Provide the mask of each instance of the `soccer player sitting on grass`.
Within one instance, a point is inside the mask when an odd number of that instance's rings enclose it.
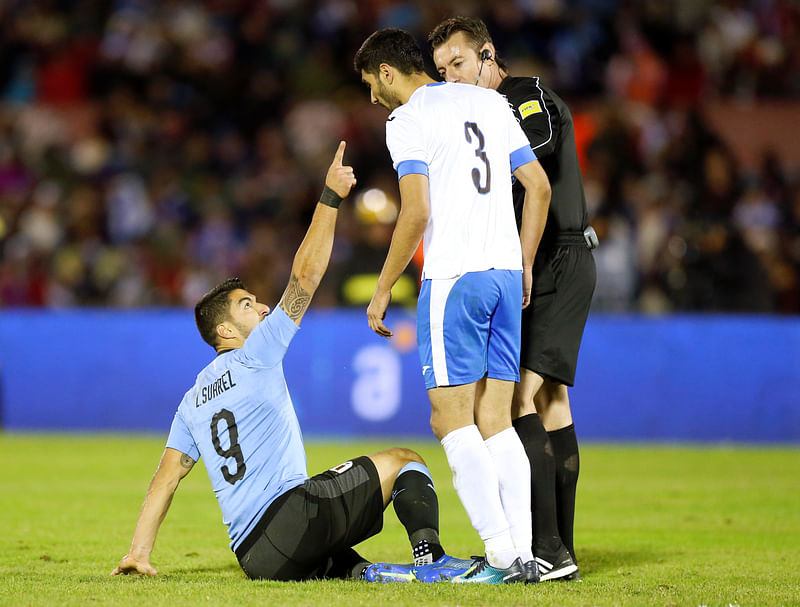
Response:
[[[390,500],[411,541],[416,565],[431,563],[446,557],[438,538],[438,502],[429,473],[420,455],[410,449],[394,448],[353,459],[311,478],[307,477],[305,453],[299,423],[283,376],[282,361],[327,267],[331,252],[339,204],[356,182],[352,167],[342,165],[345,143],[341,142],[327,174],[325,186],[308,230],[294,258],[290,280],[278,306],[272,311],[247,291],[239,279],[227,280],[205,295],[195,307],[196,322],[203,339],[217,351],[217,357],[200,372],[193,387],[185,394],[175,415],[162,458],[146,494],[128,554],[124,556],[111,575],[134,573],[152,575],[158,573],[149,561],[156,537],[179,483],[202,455],[226,524],[232,547],[244,572],[251,578],[298,580],[313,578],[362,578],[372,581],[413,581],[412,569],[372,565],[351,548],[381,530],[383,511]]]

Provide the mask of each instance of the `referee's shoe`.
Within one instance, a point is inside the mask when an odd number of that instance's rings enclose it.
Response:
[[[571,575],[578,571],[578,567],[573,560],[567,548],[563,544],[554,552],[549,552],[541,550],[537,550],[535,554],[535,559],[539,572],[539,581],[544,581],[561,579]]]

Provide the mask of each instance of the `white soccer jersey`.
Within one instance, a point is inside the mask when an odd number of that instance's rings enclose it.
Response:
[[[387,120],[386,139],[399,178],[410,173],[428,174],[431,214],[424,236],[423,279],[443,279],[456,277],[471,272],[492,269],[522,270],[521,249],[512,200],[512,171],[536,158],[506,99],[494,90],[458,83],[434,83],[418,88],[406,103],[393,111]]]

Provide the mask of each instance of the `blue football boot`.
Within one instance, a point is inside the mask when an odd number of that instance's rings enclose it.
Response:
[[[428,583],[448,581],[452,578],[465,572],[473,564],[473,559],[467,560],[445,555],[432,563],[415,567],[414,570],[417,580],[421,582]]]
[[[373,563],[366,568],[363,574],[363,579],[369,582],[386,583],[405,583],[417,581],[414,571],[414,564]]]

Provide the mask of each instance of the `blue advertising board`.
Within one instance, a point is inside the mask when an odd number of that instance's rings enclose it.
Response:
[[[800,442],[800,317],[682,316],[659,318],[592,315],[586,329],[575,386],[569,391],[578,434],[585,439],[642,441],[653,440],[776,442]],[[166,432],[178,403],[200,369],[215,355],[199,337],[189,310],[108,311],[104,310],[6,310],[0,313],[0,421],[5,430]],[[307,436],[363,437],[374,436],[405,436],[430,438],[429,407],[416,350],[414,316],[403,310],[390,310],[388,323],[396,335],[388,341],[369,331],[363,309],[309,311],[284,360],[285,373],[302,428]]]

